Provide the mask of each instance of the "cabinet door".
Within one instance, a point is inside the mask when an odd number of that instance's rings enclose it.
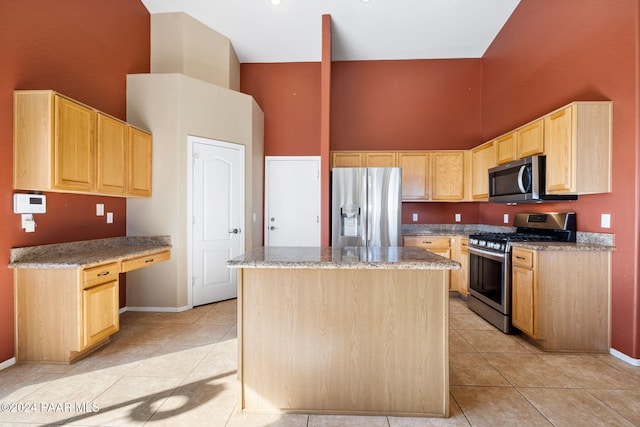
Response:
[[[431,169],[432,173],[431,186],[432,191],[431,200],[464,200],[464,152],[431,152]]]
[[[472,198],[475,200],[488,200],[488,170],[495,165],[495,154],[493,141],[491,141],[475,148],[472,151],[471,157],[472,179]]]
[[[402,152],[398,154],[398,164],[402,169],[402,201],[427,201],[429,198],[429,154],[425,152]]]
[[[83,290],[82,293],[82,323],[83,349],[106,338],[119,330],[119,321],[118,280],[114,280],[109,282]]]
[[[541,119],[533,122],[519,129],[517,133],[517,158],[522,158],[534,155],[540,155],[544,153],[544,121]]]
[[[502,164],[507,163],[511,161],[516,160],[516,134],[517,133],[513,132],[506,135],[500,137],[495,140],[495,144],[496,160],[497,164]]]
[[[94,165],[94,133],[95,111],[56,95],[54,99],[55,108],[53,154],[53,188],[59,190],[84,191],[92,191],[94,187],[94,179],[93,175]]]
[[[332,152],[332,168],[341,167],[364,167],[364,153],[360,152]]]
[[[534,274],[534,270],[516,266],[512,266],[512,324],[525,333],[531,336],[535,336],[534,317],[535,291]]]
[[[546,160],[546,193],[553,194],[571,193],[576,191],[576,184],[574,171],[576,158],[576,146],[573,142],[572,131],[573,107],[570,106],[544,118],[544,133]]]
[[[396,152],[366,152],[365,155],[365,167],[396,167]]]
[[[468,238],[464,237],[465,238],[457,238],[455,242],[452,238],[452,248],[453,254],[452,259],[459,262],[461,264],[461,268],[457,270],[451,270],[450,277],[451,275],[451,290],[456,290],[461,294],[468,295],[468,276],[469,266],[468,243]]]
[[[97,115],[97,154],[96,158],[97,168],[97,190],[102,193],[118,195],[123,195],[126,190],[126,164],[128,141],[129,136],[128,131],[128,127],[125,123],[99,113]]]
[[[148,133],[129,126],[129,151],[128,174],[128,184],[127,195],[145,197],[150,197],[152,193],[152,136]]]

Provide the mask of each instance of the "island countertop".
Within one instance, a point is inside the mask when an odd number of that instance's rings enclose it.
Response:
[[[460,268],[460,264],[429,251],[420,248],[410,247],[347,247],[343,248],[323,247],[259,247],[228,261],[228,267],[233,268],[302,268],[325,269],[415,269],[438,270],[455,270]]]

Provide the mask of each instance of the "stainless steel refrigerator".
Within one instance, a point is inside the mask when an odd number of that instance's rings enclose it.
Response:
[[[401,225],[401,168],[333,168],[332,173],[332,246],[339,247],[359,246],[384,247],[402,246]]]

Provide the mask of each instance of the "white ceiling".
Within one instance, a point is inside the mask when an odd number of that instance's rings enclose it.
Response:
[[[285,0],[281,6],[272,6],[268,0],[141,0],[150,13],[185,12],[230,39],[241,63],[268,62],[319,62],[321,58],[322,14],[330,14],[332,22],[332,60],[381,60],[459,58],[481,58],[521,0],[371,0],[367,3],[360,0]]]

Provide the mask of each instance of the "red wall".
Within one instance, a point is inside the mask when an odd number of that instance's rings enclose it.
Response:
[[[8,268],[10,248],[126,235],[126,199],[119,198],[47,193],[47,214],[35,215],[36,232],[27,234],[21,228],[19,215],[13,214],[12,163],[12,139],[13,89],[53,89],[119,118],[126,119],[126,74],[148,72],[150,53],[150,16],[143,4],[136,0],[65,0],[64,5],[52,0],[31,0],[27,2],[19,1],[4,1],[0,3],[0,44],[2,48],[0,67],[0,231],[2,235],[0,242],[0,363],[14,356],[13,317],[13,272]],[[114,212],[114,224],[106,224],[105,217],[95,217],[95,203],[104,203],[106,211]]]
[[[320,113],[321,63],[252,63],[250,64],[241,64],[241,91],[253,96],[264,112],[264,156],[270,156],[320,156]]]
[[[577,211],[578,230],[615,233],[616,250],[613,254],[612,289],[612,347],[635,358],[640,358],[640,307],[637,271],[638,243],[638,141],[639,117],[638,56],[640,7],[637,0],[606,2],[599,0],[523,0],[483,57],[482,116],[483,139],[487,140],[575,100],[613,100],[613,192],[609,194],[581,196],[578,202],[512,206],[480,204],[479,220],[483,223],[499,224],[503,213],[526,211]],[[612,213],[612,229],[600,229],[601,213]]]
[[[391,149],[401,150],[446,149],[466,149],[477,145],[480,140],[481,59],[454,59],[450,60],[382,61],[362,61],[334,62],[332,75],[331,150],[368,150]]]

